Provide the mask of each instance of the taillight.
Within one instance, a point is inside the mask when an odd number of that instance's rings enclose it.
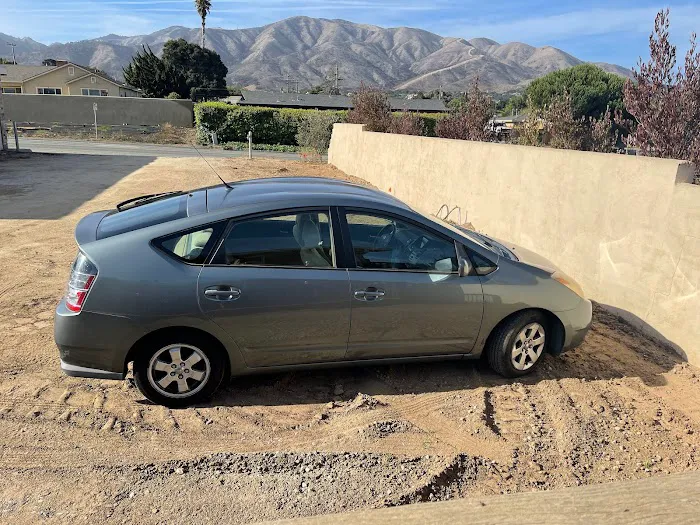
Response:
[[[97,269],[93,263],[80,251],[77,257],[73,264],[65,298],[66,307],[73,312],[81,312],[86,297],[97,275]]]

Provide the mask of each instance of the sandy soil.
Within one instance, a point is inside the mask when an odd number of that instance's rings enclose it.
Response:
[[[673,352],[602,309],[596,307],[594,325],[583,347],[560,358],[547,357],[537,373],[521,381],[505,381],[479,363],[428,364],[295,373],[236,379],[206,406],[174,411],[146,403],[130,380],[115,382],[69,378],[61,375],[52,335],[53,309],[62,292],[76,249],[72,236],[76,222],[85,214],[139,194],[209,185],[218,181],[201,159],[39,155],[0,162],[0,269],[0,479],[0,523],[221,523],[241,523],[460,497],[550,489],[694,470],[700,466],[700,371],[678,359]],[[218,159],[209,161],[229,181],[254,176],[307,174],[344,177],[329,166],[272,160]]]

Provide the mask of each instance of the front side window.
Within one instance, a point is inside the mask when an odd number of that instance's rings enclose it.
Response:
[[[37,88],[37,94],[50,95],[60,95],[63,93],[62,92],[61,88],[57,88],[39,87],[41,88]]]
[[[237,221],[233,225],[213,260],[213,264],[237,266],[273,266],[319,268],[334,268],[331,225],[327,211],[304,211],[297,213],[289,213]]]
[[[22,93],[21,87],[3,87],[2,89],[2,93],[11,94],[18,94]]]
[[[346,215],[356,267],[360,269],[379,270],[401,270],[449,273],[458,271],[458,261],[454,242],[439,236],[421,227],[392,217],[361,213],[348,213]]]

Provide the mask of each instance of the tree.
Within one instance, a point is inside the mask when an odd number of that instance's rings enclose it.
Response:
[[[182,98],[189,98],[191,88],[220,89],[225,89],[228,70],[216,52],[190,43],[183,39],[168,40],[163,48],[162,61],[165,67],[180,74],[184,83],[179,89],[172,89],[179,93]]]
[[[438,121],[436,125],[436,136],[443,138],[482,141],[488,140],[490,132],[487,128],[487,124],[494,114],[494,108],[493,99],[479,89],[477,78],[473,83],[464,103],[453,113]]]
[[[519,114],[521,111],[527,107],[527,98],[523,95],[515,95],[506,100],[500,114],[503,116],[511,116]]]
[[[148,46],[143,46],[141,51],[137,52],[130,63],[123,69],[125,81],[129,84],[142,90],[145,96],[162,98],[173,92],[177,93],[181,98],[190,98],[192,88],[217,89],[225,89],[225,78],[228,71],[216,52],[191,44],[182,39],[168,41],[163,48],[163,54],[162,58],[157,57]]]
[[[600,68],[592,64],[583,64],[573,67],[553,72],[533,81],[526,90],[525,99],[531,101],[531,108],[542,109],[551,104],[554,98],[564,96],[566,92],[571,98],[575,118],[588,117],[599,118],[608,108],[612,111],[624,108],[622,100],[623,94],[624,79],[617,75],[605,72]]]
[[[210,11],[211,7],[211,0],[194,0],[195,5],[202,22],[201,23],[202,30],[201,31],[201,48],[205,49],[205,20]]]
[[[162,98],[172,92],[182,95],[184,80],[181,74],[177,71],[165,66],[162,60],[153,53],[149,46],[145,45],[132,58],[131,62],[123,69],[124,78],[126,83],[142,90],[145,97],[154,98]]]
[[[544,129],[547,137],[546,144],[551,147],[561,149],[586,150],[587,121],[586,117],[576,117],[572,98],[566,91],[563,95],[554,97],[543,113]]]
[[[676,47],[669,42],[669,9],[657,13],[654,29],[649,39],[650,47],[650,58],[648,62],[639,61],[639,71],[634,70],[634,81],[627,81],[624,88],[624,101],[628,111],[637,121],[636,129],[631,133],[631,142],[638,147],[642,155],[689,160],[695,163],[696,173],[700,174],[700,50],[696,50],[696,33],[691,34],[690,47],[685,57],[685,65],[674,71],[676,64]]]
[[[6,59],[2,57],[0,57],[0,64],[6,64],[11,65],[9,64],[14,64],[14,62],[12,60]]]
[[[353,94],[352,99],[353,109],[349,111],[347,121],[350,123],[365,124],[368,131],[381,132],[388,132],[392,119],[390,102],[387,94],[379,89],[368,86],[362,83],[359,90]]]

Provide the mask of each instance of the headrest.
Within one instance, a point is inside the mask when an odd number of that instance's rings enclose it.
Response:
[[[301,242],[300,244],[302,248],[318,248],[321,243],[321,236],[319,226],[310,219],[305,219],[301,225]]]

